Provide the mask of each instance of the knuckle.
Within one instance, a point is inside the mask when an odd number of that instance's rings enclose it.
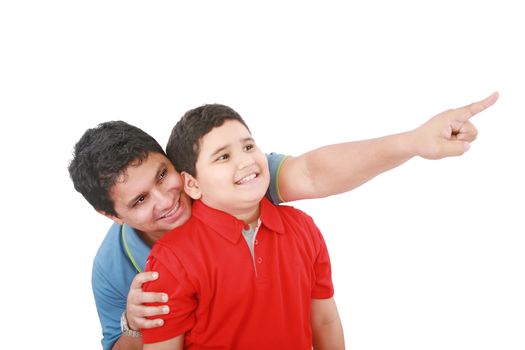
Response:
[[[138,298],[136,294],[131,294],[130,292],[130,295],[128,297],[128,303],[132,305],[137,303],[138,299],[137,301]]]

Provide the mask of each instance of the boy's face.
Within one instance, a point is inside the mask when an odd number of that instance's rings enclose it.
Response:
[[[249,210],[256,208],[268,189],[270,179],[267,160],[266,156],[259,150],[247,128],[236,120],[226,120],[222,126],[213,129],[200,140],[200,151],[196,164],[196,179],[186,174],[186,190],[195,199],[200,198],[206,205],[226,212],[234,216],[243,215]]]
[[[184,193],[182,179],[171,163],[164,155],[157,153],[150,153],[146,159],[138,166],[131,165],[127,168],[126,173],[119,178],[111,190],[111,194],[118,217],[106,215],[119,224],[124,223],[146,234],[155,241],[168,231],[185,223],[191,215],[191,199]]]

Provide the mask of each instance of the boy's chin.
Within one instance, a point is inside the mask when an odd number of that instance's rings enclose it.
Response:
[[[261,201],[265,196],[266,194],[266,190],[264,191],[260,191],[256,193],[252,193],[252,194],[248,196],[244,196],[241,201],[243,207],[249,209],[255,208],[258,207]]]
[[[265,186],[261,186],[258,190],[253,192],[251,196],[251,198],[255,203],[259,203],[265,196],[268,190],[269,184]]]
[[[256,183],[245,185],[247,187],[242,187],[243,185],[239,186],[242,191],[241,196],[255,200],[260,201],[265,195],[268,190],[269,186],[269,180],[261,178]]]
[[[249,193],[245,193],[241,196],[238,197],[238,203],[243,203],[243,206],[254,206],[258,205],[260,201],[265,197],[266,191],[260,191]]]

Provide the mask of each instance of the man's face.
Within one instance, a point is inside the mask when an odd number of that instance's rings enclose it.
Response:
[[[200,152],[196,164],[196,175],[194,192],[190,192],[194,198],[199,198],[209,206],[226,212],[234,216],[243,215],[247,211],[258,207],[259,202],[266,193],[270,180],[267,160],[265,155],[259,150],[247,128],[236,120],[226,120],[222,126],[214,128],[200,140]]]
[[[146,234],[155,241],[168,231],[185,223],[191,215],[191,199],[184,193],[182,179],[171,163],[164,155],[157,153],[150,153],[146,159],[139,165],[130,165],[125,172],[117,181],[111,190],[111,196],[114,202],[114,207],[118,217],[109,217],[118,223],[124,223]]]

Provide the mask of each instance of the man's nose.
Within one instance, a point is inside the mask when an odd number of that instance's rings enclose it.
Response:
[[[162,189],[158,189],[153,192],[153,196],[155,200],[155,205],[156,209],[160,211],[164,210],[168,208],[172,205],[173,199],[173,195],[168,191]]]

